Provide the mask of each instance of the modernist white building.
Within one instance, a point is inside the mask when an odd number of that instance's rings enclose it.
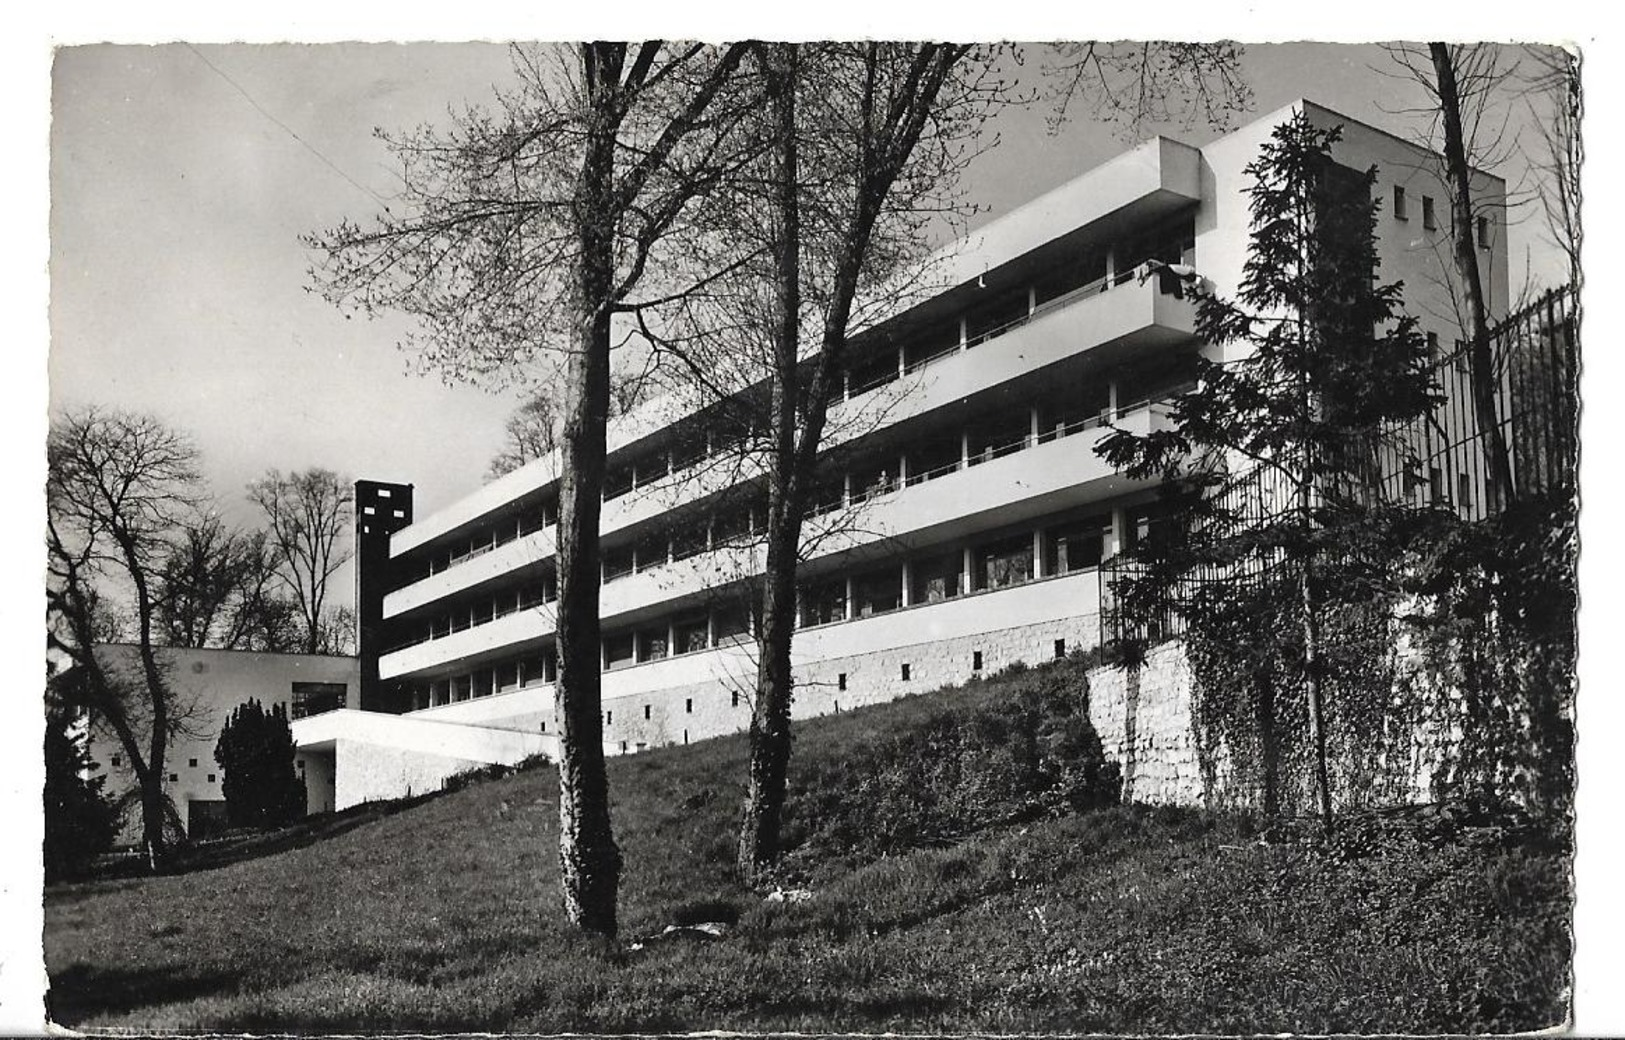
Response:
[[[902,308],[856,340],[842,399],[833,405],[831,459],[819,501],[831,510],[811,520],[795,647],[798,716],[828,713],[1095,646],[1100,641],[1100,563],[1142,537],[1158,512],[1153,487],[1113,471],[1093,451],[1109,425],[1145,432],[1165,421],[1165,402],[1188,385],[1188,360],[1197,349],[1193,302],[1160,278],[1140,279],[1148,260],[1192,265],[1224,295],[1236,292],[1248,244],[1247,166],[1277,125],[1302,110],[1319,125],[1345,128],[1333,157],[1345,167],[1378,169],[1380,278],[1405,282],[1405,309],[1443,344],[1460,337],[1449,287],[1449,207],[1437,157],[1394,136],[1301,101],[1201,148],[1159,137],[992,222],[942,254],[930,272],[941,292]],[[554,549],[558,458],[538,459],[429,517],[412,517],[410,485],[359,484],[363,706],[295,723],[302,756],[336,773],[337,805],[420,790],[457,768],[553,750]],[[728,733],[748,726],[753,644],[739,582],[755,569],[753,497],[732,468],[710,462],[718,443],[705,415],[676,415],[658,402],[610,429],[610,471],[601,529],[605,749],[620,753]],[[1503,181],[1479,176],[1475,234],[1492,312],[1505,313],[1508,282]],[[1431,494],[1470,498],[1483,483],[1474,473],[1429,473]]]
[[[214,758],[215,745],[231,711],[253,698],[268,710],[279,705],[293,721],[360,705],[359,665],[356,657],[229,650],[162,647],[157,650],[172,692],[171,712],[181,717],[181,731],[168,743],[163,786],[189,836],[198,837],[226,826],[222,773]],[[109,725],[92,716],[89,729],[91,758],[106,770],[108,795],[117,799],[137,786],[124,746]],[[330,757],[296,755],[296,767],[306,786],[307,812],[332,811],[336,793]],[[141,669],[138,647],[133,644],[109,644],[96,647],[97,659],[110,674],[131,676],[138,684]],[[127,814],[119,841],[139,841],[140,822],[138,809]],[[143,750],[151,730],[140,732]]]

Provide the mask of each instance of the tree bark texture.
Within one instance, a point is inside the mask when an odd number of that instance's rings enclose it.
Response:
[[[758,661],[757,693],[752,715],[747,790],[738,844],[737,867],[742,880],[749,885],[780,856],[782,818],[791,748],[791,706],[793,699],[791,648],[795,619],[795,583],[802,517],[800,476],[796,462],[796,424],[799,393],[800,243],[799,179],[796,134],[796,46],[792,44],[766,44],[761,52],[775,144],[772,153],[775,282],[774,373],[771,402],[772,462],[769,475],[766,555],[761,618],[757,633]]]
[[[575,276],[573,341],[567,369],[557,545],[557,713],[560,727],[559,796],[560,828],[560,879],[567,919],[584,931],[612,937],[617,931],[616,907],[621,860],[610,821],[602,720],[599,529],[609,407],[610,295],[614,271],[614,153],[618,114],[616,88],[625,45],[583,44],[590,124],[575,199],[575,218],[580,250]]]
[[[1451,199],[1453,259],[1467,307],[1471,388],[1478,429],[1490,456],[1491,478],[1486,505],[1491,512],[1506,507],[1516,499],[1510,457],[1503,431],[1496,414],[1496,380],[1493,352],[1475,242],[1475,226],[1458,85],[1449,45],[1431,42],[1430,51],[1437,77],[1437,88],[1444,125],[1446,171]]]

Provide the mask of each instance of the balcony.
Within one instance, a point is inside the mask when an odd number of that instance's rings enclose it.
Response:
[[[1096,456],[1093,448],[1109,431],[1096,419],[995,448],[978,458],[872,495],[859,513],[829,513],[809,519],[804,537],[820,559],[849,555],[863,556],[893,544],[927,544],[971,535],[990,526],[1013,523],[1153,484],[1128,480]],[[755,546],[746,545],[723,547],[677,562],[642,570],[603,585],[599,615],[607,624],[624,624],[661,613],[675,601],[696,596],[719,583],[756,573],[760,562]],[[379,674],[386,679],[443,668],[455,662],[472,667],[512,652],[517,645],[534,644],[554,633],[554,607],[522,610],[473,627],[382,655]],[[1121,416],[1115,426],[1143,435],[1166,424],[1166,408],[1160,404],[1143,405]]]
[[[1085,352],[1098,353],[1104,363],[1117,363],[1139,352],[1187,340],[1195,334],[1194,304],[1161,291],[1155,279],[1142,285],[1130,273],[1099,281],[1042,305],[1032,314],[982,336],[973,346],[920,360],[908,374],[873,391],[832,406],[826,445],[831,447],[957,402]]]

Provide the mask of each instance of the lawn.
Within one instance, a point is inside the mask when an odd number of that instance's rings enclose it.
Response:
[[[266,854],[180,875],[63,885],[47,893],[46,949],[54,1020],[76,1028],[169,1031],[515,1030],[536,1032],[738,1030],[969,1032],[1466,1032],[1534,1029],[1563,1021],[1568,977],[1568,857],[1542,843],[1392,840],[1355,856],[1313,841],[1262,843],[1243,817],[1131,806],[1072,812],[1054,799],[995,805],[983,827],[968,827],[941,783],[978,783],[972,759],[1003,777],[1000,753],[977,753],[946,772],[942,707],[949,704],[983,731],[1039,672],[807,723],[798,730],[791,829],[800,843],[782,879],[812,896],[775,902],[740,889],[729,876],[745,749],[734,737],[613,760],[614,816],[625,859],[619,944],[579,939],[561,922],[556,891],[556,779],[546,767],[482,782],[308,842],[269,844]],[[855,827],[861,792],[920,762],[937,764],[920,791],[921,815],[897,826],[907,794]],[[669,924],[725,922],[722,938],[659,937]],[[998,726],[983,750],[1011,737]]]

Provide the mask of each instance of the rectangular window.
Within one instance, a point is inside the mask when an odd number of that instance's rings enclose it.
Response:
[[[607,710],[605,713],[605,721],[606,725],[612,724],[613,720],[613,714],[612,710]]]
[[[979,591],[1002,588],[1028,582],[1033,576],[1033,540],[1030,534],[1023,533],[1003,540],[978,547],[974,553],[976,586]]]
[[[495,667],[493,671],[496,691],[500,693],[516,688],[518,684],[518,662],[509,662]]]
[[[911,677],[911,665],[908,663],[902,663],[900,672],[902,681],[909,681]]]
[[[634,569],[634,550],[632,546],[623,546],[618,548],[604,550],[602,557],[603,582],[607,583],[632,573]]]
[[[674,651],[679,654],[691,653],[707,649],[707,618],[703,615],[678,619],[673,626],[675,641]]]
[[[520,680],[522,685],[527,687],[548,682],[543,658],[540,655],[523,659],[520,663]]]
[[[1458,495],[1457,504],[1459,508],[1466,510],[1471,508],[1472,496],[1472,482],[1469,474],[1463,472],[1458,474]]]
[[[463,675],[456,677],[453,681],[453,700],[459,702],[471,699],[473,686],[473,675]]]
[[[1395,185],[1393,191],[1393,216],[1399,220],[1408,220],[1407,202],[1405,188],[1399,185]]]
[[[1480,248],[1486,250],[1490,249],[1490,222],[1488,216],[1479,216],[1476,221],[1477,243]]]
[[[645,720],[650,720],[652,710],[651,705],[645,704],[643,711]]]
[[[343,708],[346,704],[347,687],[345,683],[307,682],[293,682],[291,686],[290,709],[290,719],[299,719]]]
[[[1423,223],[1424,228],[1428,230],[1436,230],[1437,226],[1434,201],[1432,197],[1424,195],[1422,199]]]
[[[685,713],[692,714],[693,708],[693,699],[688,697],[685,701]]]
[[[1057,575],[1097,567],[1104,556],[1104,549],[1111,526],[1111,516],[1102,514],[1047,529],[1044,536],[1045,570],[1047,574]]]
[[[962,593],[962,580],[963,556],[962,552],[954,551],[937,556],[924,558],[913,562],[910,569],[911,591],[911,602],[915,604],[930,603],[956,597]]]
[[[901,569],[896,566],[859,575],[853,580],[854,616],[862,618],[893,611],[901,608]]]
[[[642,630],[638,635],[637,658],[639,662],[645,662],[663,659],[668,655],[667,630],[663,627]]]
[[[1439,350],[1440,346],[1438,336],[1436,332],[1428,331],[1425,335],[1426,346],[1429,358],[1435,361],[1439,360]]]
[[[731,705],[735,708],[739,707],[740,703],[740,693],[735,689],[731,694]]]
[[[1445,502],[1441,470],[1436,467],[1430,467],[1428,483],[1430,503],[1434,505],[1439,505]]]
[[[492,695],[494,686],[492,669],[478,669],[473,675],[473,689],[472,696],[477,697],[484,697]]]
[[[634,638],[632,632],[627,632],[605,637],[603,641],[605,669],[613,669],[626,666],[634,663]]]
[[[1066,657],[1066,640],[1063,638],[1054,640],[1054,656],[1057,660]]]
[[[844,620],[846,615],[846,584],[843,578],[837,577],[805,586],[802,598],[803,624],[808,626],[825,624]]]
[[[735,640],[749,635],[749,615],[742,605],[735,603],[718,607],[714,614],[714,632],[717,646],[721,646],[725,640]]]
[[[839,691],[845,691],[847,688],[847,673],[838,673],[838,681],[837,685]]]
[[[983,670],[983,652],[979,650],[973,651],[973,661],[972,663],[973,671],[979,671]]]

